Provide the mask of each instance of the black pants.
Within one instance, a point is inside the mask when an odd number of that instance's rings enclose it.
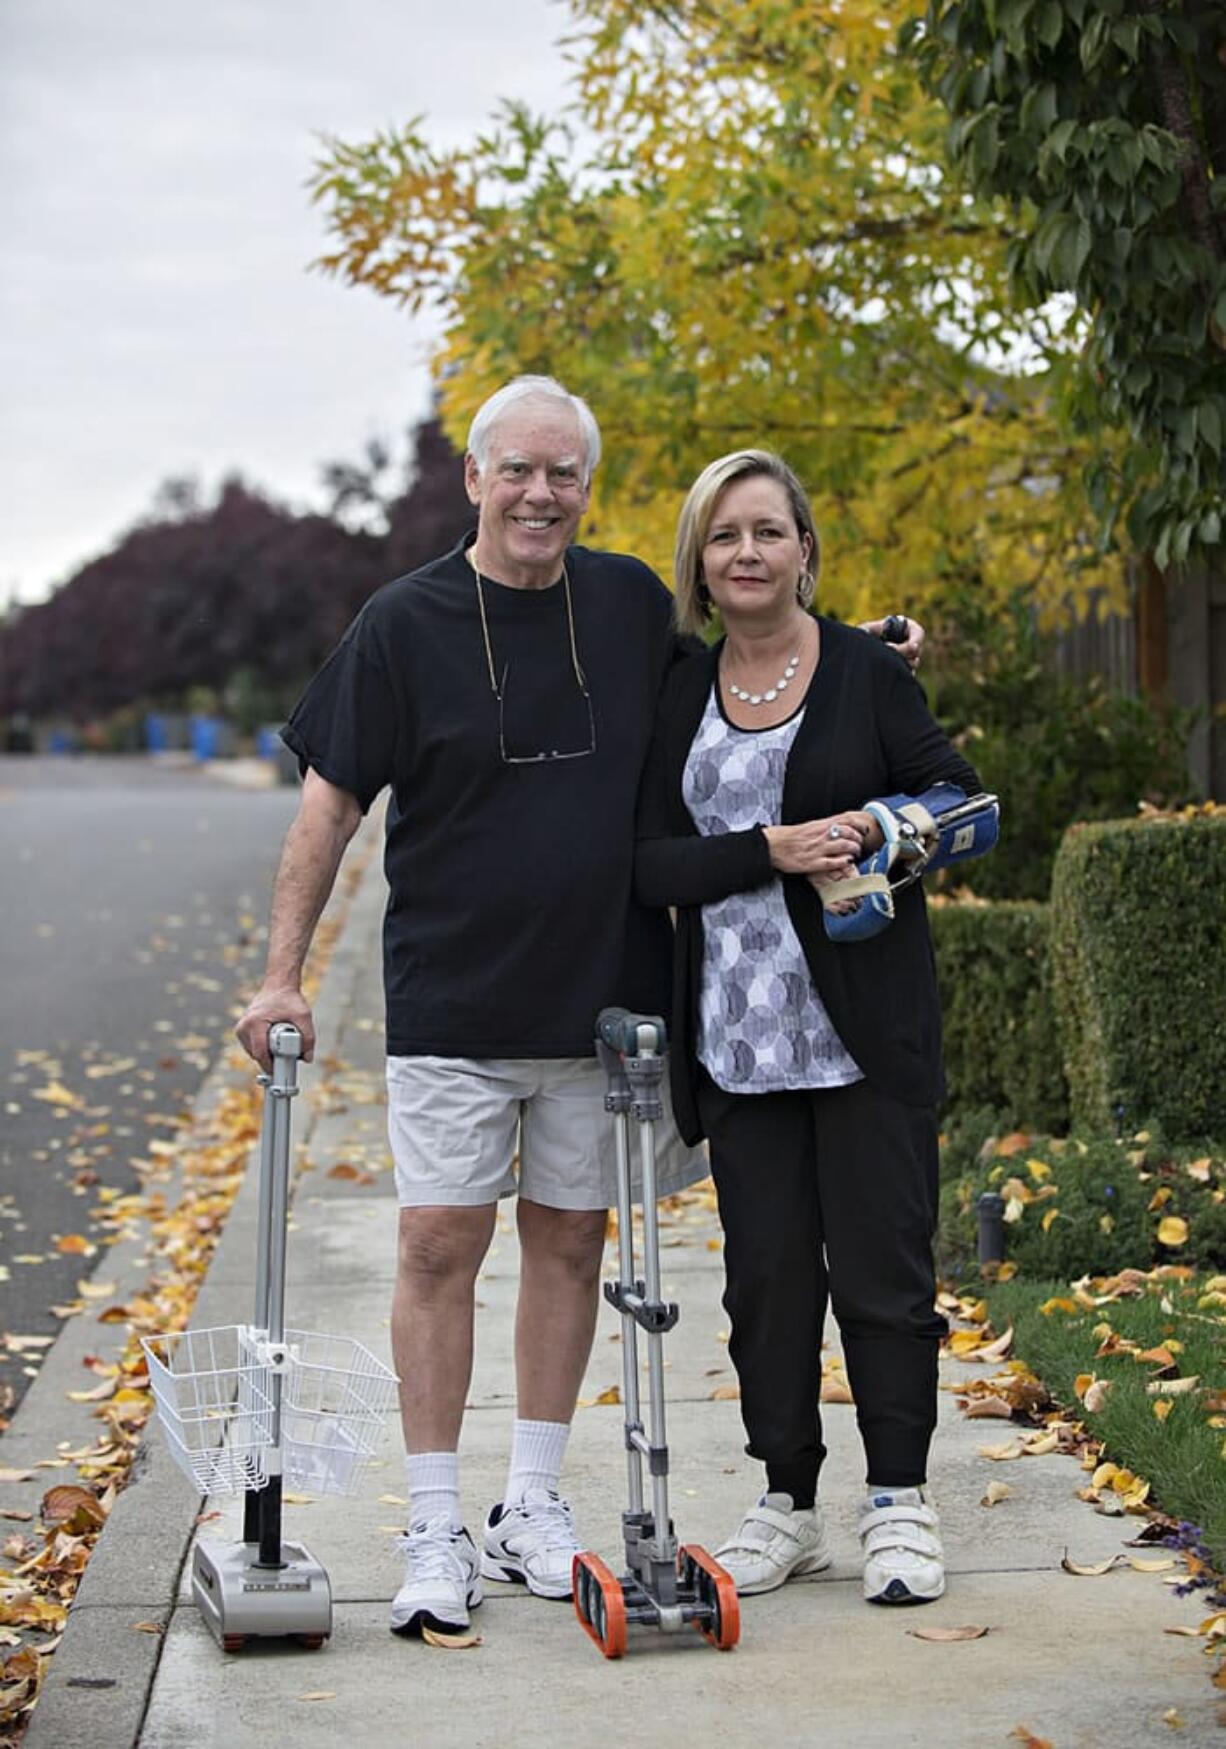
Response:
[[[766,1463],[771,1484],[803,1495],[805,1476],[814,1484],[824,1456],[819,1408],[821,1332],[829,1298],[838,1323],[867,1462],[867,1479],[878,1485],[913,1486],[923,1482],[936,1412],[938,1344],[947,1326],[936,1310],[932,1241],[938,1197],[938,1146],[934,1111],[904,1105],[862,1081],[831,1090],[752,1095],[728,1094],[702,1075],[698,1105],[707,1134],[725,1239],[726,1306],[731,1322],[730,1352],[739,1378],[749,1454]]]

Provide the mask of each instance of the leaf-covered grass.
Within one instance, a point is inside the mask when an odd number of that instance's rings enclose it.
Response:
[[[978,1197],[987,1190],[1005,1198],[1006,1257],[1024,1277],[1067,1282],[1085,1275],[1173,1263],[1210,1272],[1226,1269],[1226,1155],[1220,1143],[1171,1146],[1155,1128],[1118,1138],[1091,1133],[1060,1138],[1020,1130],[1002,1136],[998,1118],[989,1108],[962,1113],[951,1120],[942,1151],[942,1186],[938,1247],[941,1272],[948,1280],[964,1280],[975,1268]]]
[[[1115,1288],[1119,1281],[1081,1283],[1076,1293],[1065,1282],[1016,1279],[986,1287],[990,1317],[996,1329],[1014,1328],[1014,1352],[1041,1378],[1055,1399],[1077,1416],[1104,1448],[1104,1456],[1152,1484],[1151,1501],[1172,1517],[1199,1526],[1218,1573],[1226,1571],[1226,1279],[1165,1274],[1134,1278],[1143,1291],[1091,1305]],[[1111,1383],[1099,1408],[1089,1411],[1083,1404],[1088,1376]],[[1193,1388],[1171,1393],[1168,1387],[1190,1377],[1198,1381]]]

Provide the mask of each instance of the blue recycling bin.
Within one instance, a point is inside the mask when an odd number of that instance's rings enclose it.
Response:
[[[197,714],[190,719],[190,741],[192,754],[201,762],[217,758],[220,750],[221,724],[217,718]]]

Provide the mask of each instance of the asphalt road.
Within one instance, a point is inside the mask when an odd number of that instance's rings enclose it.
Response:
[[[77,1282],[105,1262],[105,1252],[70,1248],[98,1238],[92,1214],[102,1185],[132,1192],[140,1182],[131,1162],[173,1131],[227,1038],[235,1016],[262,968],[269,894],[281,841],[296,806],[295,788],[235,788],[193,766],[167,769],[143,759],[0,757],[0,1356],[0,1427],[37,1370],[43,1350],[22,1338],[54,1336],[60,1322],[51,1308],[77,1298]]]

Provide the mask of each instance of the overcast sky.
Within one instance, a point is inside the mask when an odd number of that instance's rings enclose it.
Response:
[[[559,0],[58,0],[0,0],[0,230],[7,260],[0,276],[0,599],[38,600],[81,563],[112,545],[168,476],[197,475],[208,489],[232,469],[296,506],[318,501],[318,471],[325,461],[356,457],[369,436],[397,439],[428,405],[427,357],[434,330],[383,301],[307,270],[326,242],[321,215],[303,191],[323,132],[356,140],[422,113],[437,143],[466,141],[504,95],[554,113],[567,98],[567,69],[556,43],[568,21]]]

